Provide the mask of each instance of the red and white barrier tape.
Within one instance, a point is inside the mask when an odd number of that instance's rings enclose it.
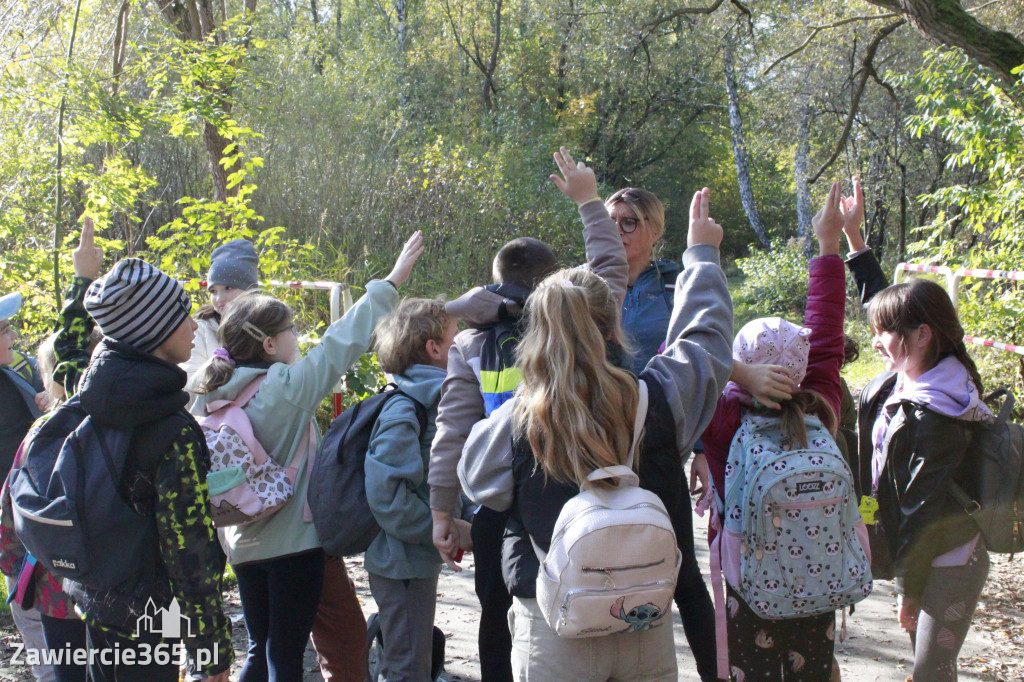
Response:
[[[983,339],[972,336],[965,335],[963,341],[983,346],[1024,355],[1024,346],[1014,345],[986,339]]]

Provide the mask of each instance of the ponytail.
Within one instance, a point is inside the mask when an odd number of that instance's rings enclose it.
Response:
[[[817,416],[828,431],[834,438],[837,434],[838,420],[832,406],[818,392],[807,389],[799,389],[792,398],[781,402],[781,410],[762,408],[756,412],[761,415],[780,418],[780,429],[784,437],[790,441],[793,448],[808,448],[805,416],[812,414]]]
[[[253,363],[267,360],[264,354],[263,339],[275,335],[288,328],[292,319],[292,310],[284,303],[271,297],[256,293],[246,293],[229,303],[222,318],[217,334],[219,340],[231,360],[215,355],[201,368],[197,393],[208,394],[228,383],[234,374],[235,363]]]

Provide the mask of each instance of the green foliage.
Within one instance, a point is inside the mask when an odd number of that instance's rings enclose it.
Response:
[[[923,239],[914,245],[913,251],[921,259],[957,267],[1020,270],[1024,261],[1024,110],[989,73],[977,67],[962,52],[933,50],[927,56],[926,64],[912,81],[921,94],[917,98],[918,113],[909,119],[909,127],[916,136],[938,135],[952,146],[946,162],[951,169],[961,171],[961,181],[920,196],[921,203],[936,210],[935,218],[920,229]],[[960,320],[969,335],[1020,345],[1024,343],[1024,335],[1019,322],[1024,316],[1024,290],[1018,282],[965,279],[961,285],[959,300]],[[1019,395],[1024,387],[1024,363],[1019,355],[978,347],[971,348],[987,386],[997,387],[1011,383]]]
[[[784,242],[778,239],[772,241],[771,250],[763,251],[751,248],[751,256],[735,261],[746,277],[737,294],[733,297],[735,324],[737,330],[749,321],[761,317],[779,316],[794,321],[802,321],[806,304],[808,288],[808,273],[804,242],[795,239]]]

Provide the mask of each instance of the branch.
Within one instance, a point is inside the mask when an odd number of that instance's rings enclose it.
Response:
[[[765,76],[779,64],[789,58],[806,48],[821,31],[836,28],[851,23],[859,21],[867,21],[892,18],[899,15],[893,13],[888,14],[859,16],[847,18],[828,25],[814,26],[808,27],[813,29],[811,33],[801,45],[777,59],[768,67],[760,75]]]
[[[886,89],[890,97],[894,102],[898,103],[899,100],[892,86],[881,79],[873,65],[869,66],[869,74],[872,79],[881,86]]]
[[[641,26],[642,29],[649,29],[673,20],[681,16],[692,14],[703,14],[708,15],[713,13],[723,4],[724,0],[715,0],[712,5],[707,7],[687,8],[680,8],[668,14],[661,16],[646,23]]]
[[[965,8],[965,12],[972,13],[981,10],[995,4],[1002,2],[1002,0],[990,0],[990,1],[981,5],[971,8]]]
[[[1008,32],[995,29],[979,21],[963,7],[960,0],[866,0],[871,4],[896,11],[907,18],[912,24],[929,42],[940,46],[960,48],[970,57],[982,65],[996,72],[1005,85],[1016,86],[1023,79],[1012,71],[1024,61],[1024,43]],[[1017,102],[1024,101],[1024,92],[1012,89],[1006,93]]]
[[[824,172],[838,157],[845,145],[850,133],[868,77],[873,69],[872,62],[878,47],[885,38],[898,28],[906,23],[906,19],[900,19],[879,29],[866,49],[860,72],[860,77],[853,93],[850,109],[841,135],[835,149],[830,157],[808,181],[809,185],[815,183]]]

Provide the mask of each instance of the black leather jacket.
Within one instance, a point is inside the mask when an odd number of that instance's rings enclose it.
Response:
[[[970,541],[979,532],[978,528],[949,492],[949,482],[955,480],[971,495],[977,486],[975,474],[965,462],[976,427],[975,423],[942,415],[918,404],[904,401],[892,417],[888,438],[885,444],[886,458],[880,477],[877,494],[879,509],[876,518],[879,522],[873,530],[880,542],[872,544],[872,567],[884,565],[886,558],[877,556],[878,550],[887,551],[893,562],[892,568],[906,595],[915,598],[921,595],[934,558]],[[871,494],[872,431],[879,410],[893,390],[897,375],[886,372],[872,380],[862,392],[858,412],[858,458],[853,464],[860,494]]]

